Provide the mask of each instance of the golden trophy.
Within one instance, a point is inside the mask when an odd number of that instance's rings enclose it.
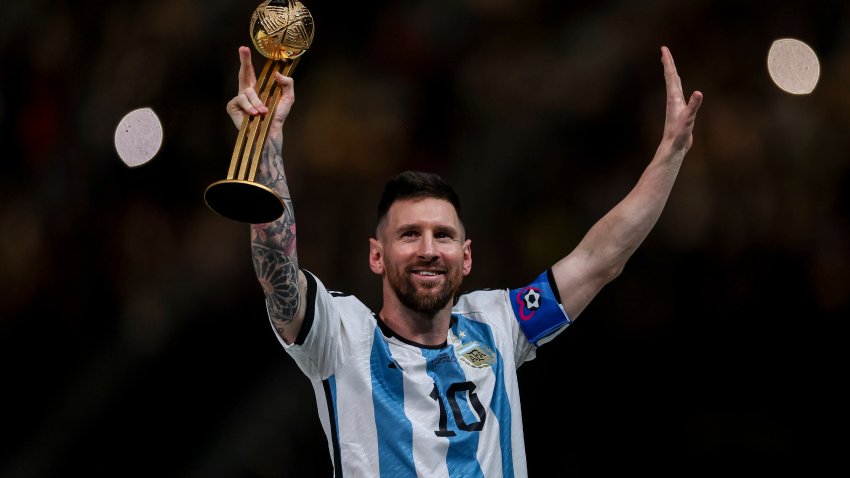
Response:
[[[312,44],[314,25],[312,15],[299,0],[266,0],[255,9],[250,21],[250,35],[255,49],[268,59],[254,87],[258,95],[270,111],[266,114],[253,116],[245,115],[237,138],[230,165],[227,178],[210,184],[204,194],[205,202],[213,211],[232,220],[252,224],[269,223],[280,217],[284,211],[284,200],[270,188],[255,181],[272,118],[281,96],[281,90],[273,76],[278,71],[287,77],[291,75],[300,58]]]

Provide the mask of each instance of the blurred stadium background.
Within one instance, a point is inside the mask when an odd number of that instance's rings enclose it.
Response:
[[[530,476],[608,476],[618,471],[700,477],[737,471],[760,476],[786,470],[815,471],[847,451],[828,436],[843,433],[844,336],[850,303],[850,6],[846,1],[789,2],[680,0],[583,2],[496,0],[338,2],[307,0],[316,24],[315,42],[295,71],[297,100],[285,132],[286,159],[299,229],[299,259],[330,287],[356,294],[377,310],[379,282],[367,269],[367,240],[374,226],[374,206],[385,178],[407,168],[432,169],[458,185],[476,260],[466,288],[518,286],[570,251],[589,227],[630,189],[656,149],[664,120],[664,88],[659,46],[670,46],[688,94],[697,88],[705,93],[692,148],[662,219],[619,278],[605,289],[577,323],[520,370]],[[248,19],[259,1],[120,0],[111,2],[5,2],[0,9],[0,131],[4,148],[0,186],[0,348],[3,378],[0,477],[137,476],[231,477],[330,476],[331,465],[309,384],[279,346],[269,326],[250,260],[248,227],[216,216],[202,202],[205,186],[225,176],[236,133],[223,108],[236,91],[237,47],[248,44]],[[800,38],[819,54],[822,76],[812,95],[790,96],[773,85],[766,68],[767,49],[778,38]],[[165,142],[152,162],[131,170],[114,152],[114,129],[127,111],[150,106],[162,121]]]

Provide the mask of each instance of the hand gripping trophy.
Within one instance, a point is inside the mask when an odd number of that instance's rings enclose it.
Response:
[[[283,214],[284,206],[282,198],[271,189],[255,181],[262,152],[273,114],[255,116],[245,116],[240,129],[232,156],[227,178],[210,184],[205,191],[204,198],[210,209],[223,216],[236,221],[253,224],[272,222]],[[270,112],[274,111],[279,101],[281,93],[279,86],[272,77],[277,70],[287,77],[291,75],[300,58],[312,44],[314,27],[313,18],[305,6],[298,0],[266,0],[255,9],[250,21],[250,35],[255,49],[268,59],[254,87]]]

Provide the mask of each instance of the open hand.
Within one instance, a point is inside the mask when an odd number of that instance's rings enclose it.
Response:
[[[690,148],[693,140],[692,134],[697,112],[703,100],[703,94],[699,91],[694,91],[687,103],[685,101],[681,81],[671,54],[667,46],[662,46],[661,51],[662,55],[661,59],[664,69],[666,88],[666,116],[663,137],[663,141],[670,142],[674,150],[685,152]]]

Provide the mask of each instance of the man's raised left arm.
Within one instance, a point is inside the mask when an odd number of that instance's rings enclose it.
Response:
[[[621,201],[592,226],[576,248],[551,268],[556,282],[564,309],[574,321],[603,287],[620,274],[628,260],[654,227],[667,201],[685,156],[692,144],[695,119],[703,99],[702,92],[694,91],[686,103],[683,93],[681,81],[668,47],[661,47],[661,54],[666,86],[666,115],[663,136],[654,156],[634,187]]]

